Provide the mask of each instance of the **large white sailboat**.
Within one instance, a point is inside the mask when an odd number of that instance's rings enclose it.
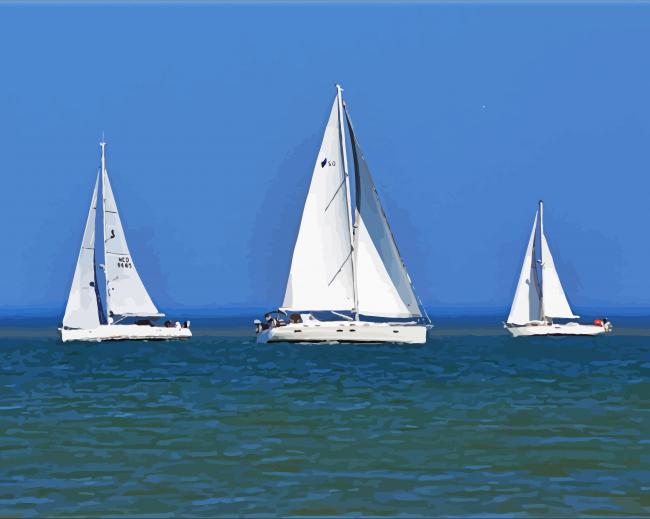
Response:
[[[513,336],[562,335],[596,335],[606,333],[612,330],[612,325],[606,318],[593,320],[593,324],[581,324],[571,320],[580,318],[571,309],[560,281],[544,231],[543,220],[543,202],[540,201],[535,217],[510,313],[504,325]],[[559,319],[565,322],[554,322]]]
[[[342,89],[337,84],[337,93],[333,103],[313,172],[293,255],[283,303],[279,310],[266,314],[265,321],[255,320],[258,342],[366,342],[425,343],[430,321],[416,295],[383,210],[366,162],[355,135],[349,113],[342,100]],[[356,198],[353,226],[346,146],[346,125],[349,132],[354,165]]]
[[[149,340],[186,338],[192,335],[187,321],[183,324],[167,321],[164,326],[154,326],[151,322],[163,317],[152,301],[139,276],[130,254],[106,168],[105,151],[105,142],[101,142],[101,171],[97,177],[74,275],[60,332],[63,341],[89,341],[149,339]],[[103,197],[104,271],[106,283],[106,315],[103,310],[97,281],[95,257],[95,232],[99,179],[100,173]]]

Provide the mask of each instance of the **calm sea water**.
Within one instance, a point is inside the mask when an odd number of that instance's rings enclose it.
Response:
[[[425,346],[256,345],[243,321],[232,326],[216,321],[195,322],[195,339],[182,343],[140,342],[62,345],[50,327],[35,323],[5,323],[0,333],[0,515],[206,515],[502,515],[507,516],[650,515],[650,330],[641,326],[620,328],[614,336],[595,338],[512,339],[490,323],[441,323]]]

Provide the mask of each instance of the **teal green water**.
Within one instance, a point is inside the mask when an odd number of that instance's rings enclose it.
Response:
[[[650,515],[650,336],[620,335],[596,338],[511,339],[496,329],[437,330],[425,346],[256,345],[247,330],[215,326],[182,343],[138,342],[63,345],[46,329],[8,328],[0,340],[0,515],[207,515],[502,515],[507,516]]]

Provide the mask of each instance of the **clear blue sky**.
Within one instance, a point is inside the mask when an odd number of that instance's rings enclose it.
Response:
[[[4,249],[0,257],[0,308],[33,307],[64,310],[99,158],[99,139],[106,132],[109,170],[136,266],[153,297],[162,309],[189,307],[271,307],[280,304],[307,185],[337,81],[343,85],[355,125],[399,245],[419,294],[429,308],[485,307],[504,310],[509,306],[538,198],[546,201],[546,228],[570,301],[579,308],[650,307],[650,5],[352,5],[33,5],[0,5],[0,214]]]

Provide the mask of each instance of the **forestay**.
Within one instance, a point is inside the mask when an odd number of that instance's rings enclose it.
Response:
[[[346,110],[347,120],[354,158],[356,189],[355,236],[355,264],[358,314],[381,317],[421,317],[420,309],[410,279],[398,250],[380,201],[368,167],[355,135],[349,115]]]
[[[99,174],[94,187],[80,250],[68,299],[63,320],[64,328],[87,329],[93,329],[101,324],[103,320],[97,284],[95,265],[95,228]]]
[[[105,166],[104,149],[102,144],[104,232],[105,270],[107,289],[107,304],[108,312],[118,316],[163,316],[158,311],[146,290],[139,276],[131,257],[110,183]]]
[[[538,218],[538,212],[536,212],[534,221],[523,263],[510,313],[507,320],[509,324],[523,325],[532,321],[539,320],[543,318],[541,314],[541,296],[535,261],[535,242]]]
[[[318,156],[315,164],[296,242],[282,308],[286,310],[353,310],[354,304],[351,243],[345,176],[342,162],[342,137],[339,121],[338,98],[333,103]]]

